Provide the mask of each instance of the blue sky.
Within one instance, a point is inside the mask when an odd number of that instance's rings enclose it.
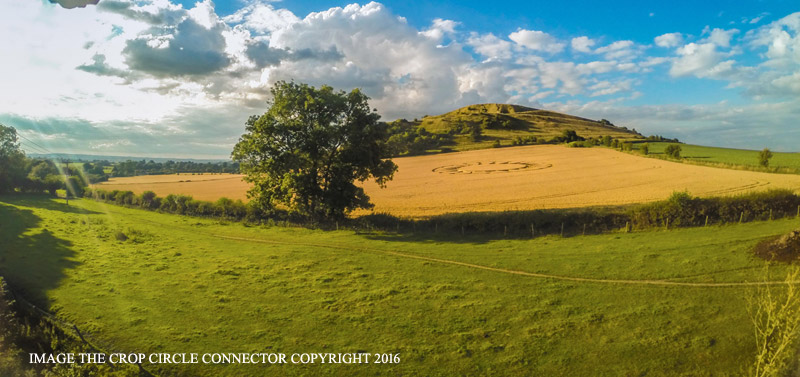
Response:
[[[741,148],[799,151],[800,137],[800,6],[796,1],[689,1],[671,2],[611,1],[511,2],[450,1],[355,3],[332,1],[248,1],[102,0],[93,5],[81,0],[54,0],[0,3],[0,36],[0,54],[12,59],[0,59],[0,122],[17,127],[29,152],[41,151],[168,157],[225,158],[243,130],[247,116],[265,112],[269,86],[277,80],[292,80],[342,89],[363,88],[385,120],[441,113],[476,102],[508,102],[598,119],[605,118],[648,134],[661,134],[694,143]]]

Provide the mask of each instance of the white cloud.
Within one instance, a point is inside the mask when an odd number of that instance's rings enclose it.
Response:
[[[623,91],[627,91],[631,90],[634,80],[630,79],[626,80],[614,82],[604,80],[592,85],[588,88],[591,92],[590,97],[595,97],[609,95],[617,93]]]
[[[591,47],[595,45],[597,42],[585,36],[580,37],[576,37],[571,40],[571,46],[573,50],[585,53],[591,53]]]
[[[617,62],[613,61],[591,61],[593,62],[579,64],[576,68],[581,74],[585,75],[607,73],[612,71],[616,68],[618,68]]]
[[[473,32],[467,40],[467,44],[473,48],[476,52],[490,59],[510,59],[512,55],[511,42],[499,38],[491,33],[480,35]]]
[[[749,40],[749,46],[760,51],[767,50],[763,54],[765,60],[758,66],[753,68],[750,75],[734,84],[737,86],[746,88],[747,92],[755,96],[800,96],[800,86],[796,83],[800,75],[800,12],[796,12],[755,30],[748,32],[744,38]]]
[[[683,37],[681,33],[676,32],[674,33],[669,33],[665,34],[655,37],[654,41],[657,46],[662,47],[669,48],[676,47],[682,44],[683,40]]]
[[[683,46],[677,50],[678,58],[674,60],[670,72],[671,76],[678,77],[692,75],[700,77],[706,77],[711,76],[717,66],[725,55],[717,50],[716,45],[712,43],[704,43],[702,44],[692,43]]]
[[[294,80],[319,86],[325,83],[344,90],[360,87],[372,98],[371,103],[386,119],[434,114],[476,102],[512,102],[537,107],[545,98],[560,98],[567,102],[548,104],[571,112],[606,110],[605,118],[616,119],[611,110],[627,115],[624,101],[644,95],[635,89],[655,66],[669,62],[671,76],[724,80],[755,98],[800,95],[800,12],[736,37],[739,30],[707,29],[698,40],[686,33],[669,33],[654,38],[656,46],[674,48],[674,56],[647,56],[648,47],[629,40],[612,41],[598,48],[599,39],[580,36],[562,41],[543,31],[519,29],[506,37],[463,30],[458,21],[436,18],[427,28],[417,29],[379,3],[333,8],[298,18],[279,3],[252,1],[230,16],[219,18],[210,0],[199,2],[187,10],[167,0],[105,0],[96,5],[70,11],[59,6],[36,2],[7,2],[0,5],[0,35],[21,35],[3,40],[3,53],[15,59],[0,59],[0,81],[7,90],[0,91],[0,120],[19,122],[48,140],[70,139],[70,145],[94,145],[99,149],[193,151],[200,145],[224,156],[240,134],[246,117],[264,110],[270,84],[278,80]],[[701,112],[696,109],[647,108],[673,118],[686,113],[686,122],[729,110],[723,107]],[[746,46],[763,60],[747,67],[736,60]],[[568,42],[574,53],[560,56]],[[608,99],[581,103],[581,99],[593,97]],[[786,111],[787,106],[770,109]]]
[[[240,24],[245,28],[259,34],[269,33],[283,30],[300,21],[293,13],[285,9],[275,9],[272,4],[257,2],[253,2],[229,16],[222,19],[229,24]]]
[[[663,57],[652,57],[648,58],[644,61],[638,64],[642,67],[648,68],[654,66],[662,64],[670,61],[669,58]]]
[[[373,99],[372,103],[387,117],[395,117],[424,109],[430,113],[444,111],[462,103],[459,88],[459,78],[472,60],[457,43],[439,47],[438,42],[422,34],[397,17],[380,4],[374,2],[363,6],[353,4],[343,8],[333,8],[323,12],[313,13],[287,30],[274,34],[271,40],[272,45],[296,51],[306,49],[314,51],[334,49],[342,54],[343,58],[339,61],[322,65],[308,61],[284,61],[270,71],[270,82],[298,78],[315,85],[328,84],[341,88],[361,87]]]
[[[640,52],[641,48],[632,41],[628,40],[623,40],[614,42],[606,46],[595,49],[595,53],[604,54],[606,59],[618,59],[629,60],[638,56]]]
[[[446,35],[451,35],[455,33],[455,29],[460,23],[450,20],[446,20],[439,18],[435,18],[430,28],[419,33],[437,41],[441,41]]]
[[[750,19],[744,18],[742,18],[742,23],[752,24],[756,24],[760,22],[762,19],[771,14],[768,12],[764,12],[757,16]]]
[[[731,39],[735,34],[740,33],[738,29],[723,30],[723,29],[716,28],[711,31],[709,37],[705,40],[720,47],[729,48]]]
[[[557,53],[563,51],[565,44],[559,41],[554,37],[542,31],[520,29],[508,35],[510,39],[519,45],[532,50],[550,53]]]

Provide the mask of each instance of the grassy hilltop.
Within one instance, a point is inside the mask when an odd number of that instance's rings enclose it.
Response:
[[[415,120],[399,119],[389,123],[393,134],[411,133],[426,140],[416,149],[417,153],[473,150],[500,146],[549,143],[563,135],[565,131],[574,131],[583,138],[597,138],[608,136],[624,141],[643,140],[643,136],[634,130],[616,126],[608,120],[593,120],[546,110],[541,110],[512,104],[475,104],[440,115],[428,116]]]

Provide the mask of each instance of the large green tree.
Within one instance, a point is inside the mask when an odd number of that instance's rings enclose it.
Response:
[[[17,134],[15,128],[0,124],[0,193],[12,191],[17,187],[22,186],[25,175],[25,156],[20,147]]]
[[[372,207],[368,195],[354,182],[373,178],[382,187],[391,179],[397,167],[389,158],[391,154],[386,142],[388,138],[387,125],[378,122],[380,116],[367,105],[369,98],[356,88],[348,93],[325,86],[318,88],[292,82],[278,82],[271,89],[272,99],[268,110],[263,116],[251,116],[246,123],[246,132],[233,149],[232,158],[240,163],[240,169],[246,175],[245,180],[253,184],[249,197],[264,207],[282,206],[318,220],[340,218],[353,209]]]

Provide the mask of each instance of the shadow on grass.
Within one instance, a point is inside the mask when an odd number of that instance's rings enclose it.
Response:
[[[6,195],[0,196],[0,201],[18,206],[27,207],[33,207],[62,212],[66,213],[85,214],[101,214],[97,212],[80,208],[73,205],[67,205],[64,199],[44,195],[26,194],[20,194],[18,195]],[[75,202],[83,199],[70,199],[70,202]]]
[[[462,236],[454,234],[411,233],[387,233],[375,232],[373,233],[356,233],[369,240],[373,240],[391,242],[408,242],[420,244],[434,244],[441,243],[464,244],[485,244],[499,238],[488,235],[468,235]]]
[[[355,222],[356,228],[366,229],[370,232],[356,232],[367,239],[393,242],[472,244],[482,244],[497,240],[527,240],[544,237],[571,237],[585,235],[602,234],[621,230],[628,226],[630,219],[627,213],[629,206],[597,206],[577,209],[558,209],[515,211],[449,213],[418,220],[403,219],[387,214],[372,214],[359,217]]]
[[[45,228],[40,231],[34,230],[40,227],[42,219],[36,215],[31,210],[19,208],[0,202],[0,262],[0,273],[15,292],[36,305],[46,309],[50,307],[50,302],[46,295],[48,291],[58,287],[65,274],[65,270],[73,268],[79,263],[70,259],[76,254],[71,248],[71,242],[58,238]],[[45,205],[51,205],[52,201],[40,199],[30,206]],[[8,202],[8,196],[1,199]],[[32,230],[31,234],[26,234]]]

